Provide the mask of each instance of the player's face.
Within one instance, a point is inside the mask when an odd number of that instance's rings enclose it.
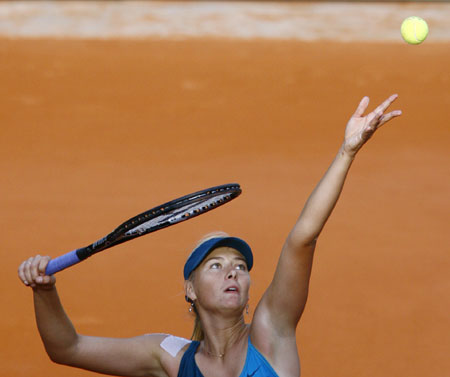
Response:
[[[199,266],[195,271],[195,276],[193,286],[197,300],[197,305],[210,310],[222,310],[243,311],[248,301],[248,293],[250,285],[250,278],[245,259],[239,252],[232,248],[228,247],[221,247],[212,251]]]

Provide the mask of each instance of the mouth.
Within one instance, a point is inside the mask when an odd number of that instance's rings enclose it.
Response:
[[[225,291],[225,293],[239,293],[239,290],[237,286],[232,286],[228,287]]]

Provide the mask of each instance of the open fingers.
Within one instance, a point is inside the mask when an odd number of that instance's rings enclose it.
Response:
[[[388,98],[384,101],[368,115],[368,120],[371,121],[375,118],[377,119],[381,118],[383,114],[390,105],[396,100],[398,96],[397,94],[393,94]],[[356,117],[357,116],[362,117],[368,106],[370,101],[369,97],[365,96],[360,102],[355,112]]]
[[[393,94],[376,108],[373,112],[369,114],[367,118],[367,122],[370,128],[374,130],[378,128],[394,117],[401,115],[401,110],[396,110],[389,113],[385,114],[384,113],[389,106],[396,100],[398,96],[397,94]]]
[[[359,117],[363,116],[363,115],[367,108],[370,100],[369,97],[365,96],[366,97],[363,97],[358,106],[354,114],[354,115]]]
[[[401,115],[403,113],[399,110],[396,110],[389,113],[385,114],[380,118],[379,122],[378,127],[380,127],[391,119]]]
[[[397,94],[394,94],[380,104],[374,111],[375,113],[379,114],[383,114],[390,105],[396,100],[398,96]]]

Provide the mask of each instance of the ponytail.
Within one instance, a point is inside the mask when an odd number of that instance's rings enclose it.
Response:
[[[201,341],[204,339],[204,335],[200,319],[195,309],[194,309],[196,313],[195,314],[195,319],[193,332],[191,338],[191,340],[196,341]]]

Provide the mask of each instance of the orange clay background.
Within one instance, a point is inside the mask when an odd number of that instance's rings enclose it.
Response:
[[[449,166],[450,50],[448,44],[428,42],[414,47],[401,43],[356,43],[210,39],[166,40],[35,40],[0,39],[1,157],[1,225],[2,229],[0,291],[0,375],[5,377],[38,376],[87,376],[95,374],[53,364],[46,355],[35,326],[31,290],[20,284],[16,271],[21,261],[36,253],[55,256],[96,241],[126,219],[153,206],[191,192],[227,182],[240,182],[244,193],[235,201],[206,215],[106,251],[57,275],[57,285],[65,308],[80,333],[99,336],[126,337],[157,331],[189,337],[193,322],[183,297],[182,266],[192,246],[206,233],[219,229],[246,239],[254,249],[256,264],[252,272],[251,313],[270,281],[282,244],[307,198],[339,148],[345,125],[364,94],[371,97],[370,110],[392,92],[400,95],[393,109],[401,108],[405,114],[382,129],[361,152],[351,170],[343,195],[320,238],[314,263],[309,301],[297,332],[303,377],[450,376],[449,347]]]

